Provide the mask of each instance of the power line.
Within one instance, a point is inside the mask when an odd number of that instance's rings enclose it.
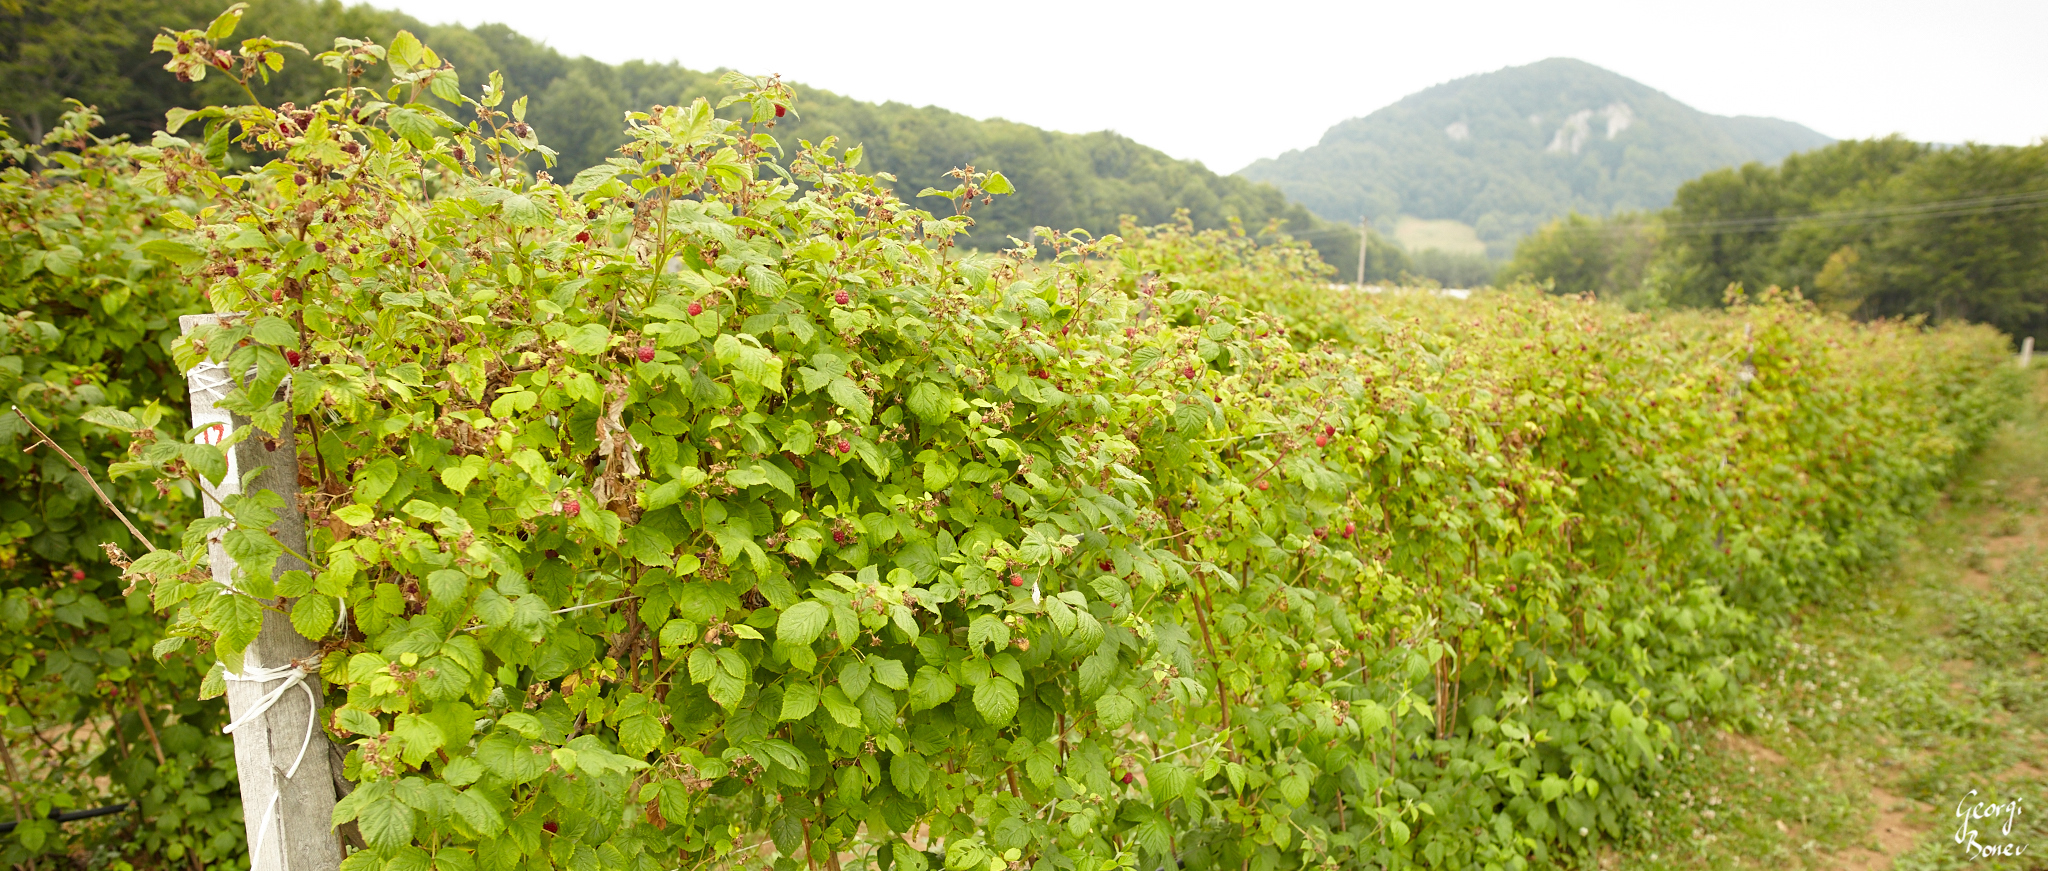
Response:
[[[1705,235],[1721,232],[1764,232],[1801,224],[1826,227],[1842,227],[1878,223],[1901,218],[1943,218],[2011,213],[2048,206],[2048,189],[2016,193],[1835,211],[1663,223],[1662,230],[1670,235]],[[1597,228],[1603,233],[1636,233],[1635,227],[1616,225]]]

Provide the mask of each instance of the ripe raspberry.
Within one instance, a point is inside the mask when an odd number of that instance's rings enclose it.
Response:
[[[848,535],[844,529],[834,529],[832,535],[835,544],[844,546],[848,540]]]
[[[1354,535],[1356,527],[1354,522],[1347,522],[1342,535],[1346,538],[1350,538]]]
[[[1099,569],[1105,572],[1112,571],[1114,568],[1114,562],[1107,560],[1103,560],[1098,563]]]
[[[1127,785],[1132,783],[1134,779],[1133,775],[1129,772],[1125,772],[1121,778],[1121,782]]]
[[[1194,367],[1190,366],[1184,366],[1181,370],[1181,374],[1186,378],[1193,379],[1196,375],[1196,371]]]
[[[1329,439],[1329,435],[1318,433],[1314,439],[1315,443],[1318,447],[1322,447],[1327,446]]]
[[[80,569],[73,568],[71,572],[71,577],[73,581],[83,581],[86,577],[86,573]]]
[[[1326,425],[1324,431],[1324,435],[1334,436],[1335,429],[1333,425]]]
[[[844,290],[839,290],[834,295],[834,299],[837,304],[844,305],[849,303],[850,299],[850,294]]]
[[[777,118],[785,117],[786,107],[780,104],[776,104],[774,108],[774,113]]]
[[[552,835],[558,833],[558,824],[554,821],[551,820],[543,822],[543,829]]]
[[[239,267],[235,264],[229,263],[223,269],[223,273],[229,277],[236,277],[239,273]]]
[[[306,176],[302,173],[294,173],[294,183],[298,186],[303,186],[307,184],[308,180]]]
[[[573,498],[564,501],[562,511],[565,516],[572,518],[577,517],[580,513],[581,507],[579,501]]]
[[[1257,489],[1264,491],[1269,489],[1270,485],[1266,479],[1262,478],[1256,482]]]
[[[588,244],[591,238],[589,231],[581,231],[575,236],[575,241],[582,244]]]
[[[836,453],[843,454],[850,452],[851,447],[849,442],[845,438],[841,438],[836,441]]]
[[[640,347],[637,351],[637,357],[641,363],[652,363],[655,357],[655,348],[651,345],[646,345]]]
[[[688,314],[694,317],[702,313],[703,307],[699,302],[691,302],[687,308]]]
[[[286,350],[284,355],[289,365],[294,368],[298,367],[303,359],[301,353],[295,350]]]
[[[1010,579],[1010,585],[1014,587],[1020,587],[1024,584],[1024,580],[1021,574],[1013,574]]]
[[[313,249],[318,253],[326,253],[330,247],[323,241],[315,241],[313,244]]]
[[[274,303],[282,303],[284,300],[284,295],[283,290],[280,286],[279,288],[274,288],[271,295]]]

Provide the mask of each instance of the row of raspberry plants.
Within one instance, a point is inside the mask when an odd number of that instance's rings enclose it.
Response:
[[[1679,719],[1731,706],[1761,634],[1794,603],[1836,589],[1922,505],[2004,408],[1999,338],[1985,330],[1848,325],[1777,297],[1726,315],[1648,319],[1581,302],[1510,294],[1469,302],[1331,293],[1301,248],[1167,226],[981,256],[952,247],[974,204],[1009,190],[1002,176],[961,170],[951,217],[909,209],[853,150],[800,142],[785,162],[771,128],[795,103],[779,82],[734,76],[735,98],[629,114],[623,155],[564,184],[519,168],[540,145],[493,79],[473,101],[433,51],[402,32],[387,47],[348,39],[318,56],[351,81],[314,106],[223,106],[179,114],[143,155],[142,181],[200,204],[151,252],[178,261],[234,324],[198,332],[175,348],[181,366],[211,358],[248,377],[223,403],[255,423],[230,439],[295,426],[312,572],[272,573],[285,548],[264,530],[280,500],[245,496],[130,572],[174,618],[160,652],[218,659],[201,692],[216,695],[270,609],[323,645],[328,733],[345,745],[353,790],[336,811],[366,842],[347,867],[672,867],[710,862],[970,869],[1453,864],[1512,867],[1624,833]],[[212,28],[164,38],[179,73],[261,76],[293,48],[258,39],[227,55],[233,11]],[[189,482],[224,470],[219,447],[162,439],[117,471]],[[232,589],[203,569],[214,533],[240,566]],[[226,169],[233,148],[275,157],[252,171]],[[422,99],[463,103],[466,124]]]

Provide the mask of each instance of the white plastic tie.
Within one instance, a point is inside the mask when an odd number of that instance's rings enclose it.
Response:
[[[307,680],[318,668],[320,657],[316,655],[303,663],[296,661],[273,667],[255,669],[241,675],[223,671],[224,680],[261,684],[280,679],[284,681],[260,697],[255,705],[223,728],[223,734],[232,734],[239,728],[262,719],[277,702],[295,686],[304,691],[309,705],[307,725],[301,748],[285,775],[286,781],[293,778],[307,751],[317,722],[318,697]],[[263,814],[257,837],[250,847],[251,859],[260,853],[283,792],[281,787],[275,790]]]

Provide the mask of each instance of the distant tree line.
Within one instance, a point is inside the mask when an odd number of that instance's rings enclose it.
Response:
[[[1595,219],[1574,214],[1550,223],[1523,241],[1501,276],[1547,282],[1556,292],[1588,292],[1638,305],[1718,306],[1733,286],[1752,292],[1768,286],[1796,288],[1825,308],[1863,318],[1923,315],[1934,321],[1965,320],[1988,323],[2014,336],[2048,335],[2048,145],[1937,147],[1893,137],[1836,144],[1789,157],[1777,168],[1755,163],[1709,173],[1682,185],[1668,210]]]

